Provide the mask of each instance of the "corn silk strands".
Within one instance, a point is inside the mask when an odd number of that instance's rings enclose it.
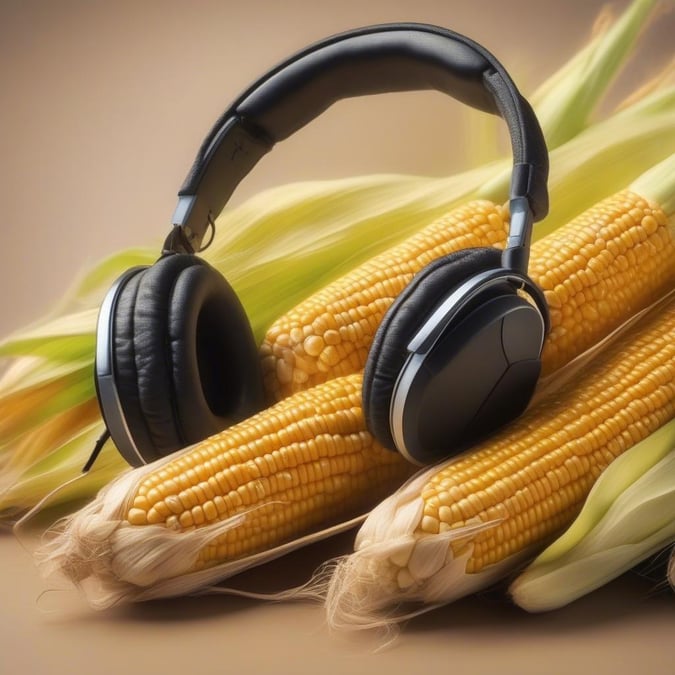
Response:
[[[510,586],[509,591],[516,604],[531,612],[551,610],[565,605],[603,585],[675,541],[675,419],[664,426],[611,463],[601,475],[589,494],[582,510],[568,530],[542,552]]]
[[[326,604],[329,626],[347,630],[392,626],[398,621],[479,590],[508,575],[575,518],[596,478],[616,458],[675,417],[675,300],[671,299],[666,306],[654,311],[599,354],[576,381],[568,382],[494,437],[450,461],[422,472],[372,511],[356,537],[355,552],[338,561],[326,592]]]
[[[82,589],[94,606],[187,592],[277,555],[280,549],[318,529],[315,539],[337,530],[340,522],[368,509],[410,475],[413,468],[397,454],[384,451],[365,429],[361,404],[361,374],[356,372],[296,393],[256,415],[185,451],[124,475],[100,493],[92,503],[60,524],[41,554],[45,571],[60,574]],[[544,370],[553,371],[578,356],[586,343],[595,344],[675,284],[675,237],[665,213],[628,190],[602,202],[532,248],[533,270],[544,270],[541,281],[552,303],[563,296],[574,312],[553,311],[549,339],[559,347],[543,352]],[[584,324],[582,312],[595,312],[597,328],[590,340],[574,332]],[[643,284],[630,283],[622,277],[627,258],[642,269]],[[674,175],[663,168],[650,174],[654,184]],[[588,244],[601,240],[606,244],[598,251]],[[584,465],[588,481],[597,475]],[[645,357],[646,368],[654,363]]]

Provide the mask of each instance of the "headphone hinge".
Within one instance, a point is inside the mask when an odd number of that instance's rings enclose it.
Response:
[[[509,235],[507,240],[505,249],[502,255],[502,267],[526,276],[528,269],[530,244],[533,225],[533,215],[528,200],[525,196],[517,196],[511,198],[509,203],[510,217]]]
[[[195,249],[191,242],[191,238],[186,234],[185,230],[190,228],[177,225],[174,226],[167,236],[163,244],[162,249],[161,257],[174,254],[195,254]],[[194,239],[194,234],[192,238]]]

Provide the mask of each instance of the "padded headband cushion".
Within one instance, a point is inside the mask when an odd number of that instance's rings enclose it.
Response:
[[[385,315],[375,335],[364,371],[363,384],[363,406],[367,427],[386,448],[395,449],[395,444],[391,433],[389,416],[391,399],[396,381],[408,356],[407,346],[425,320],[445,297],[455,288],[472,276],[487,270],[499,268],[501,261],[501,251],[493,248],[474,248],[459,251],[434,261],[417,274],[393,303]]]
[[[125,412],[139,450],[147,461],[196,442],[263,407],[262,385],[256,348],[251,329],[242,307],[231,288],[220,274],[201,259],[186,254],[165,257],[132,280],[120,298],[115,323],[116,382],[119,390],[124,389]]]

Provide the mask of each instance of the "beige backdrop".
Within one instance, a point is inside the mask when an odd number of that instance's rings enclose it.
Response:
[[[2,158],[0,188],[1,250],[0,337],[38,318],[52,307],[80,270],[119,248],[156,241],[166,232],[178,188],[206,131],[232,98],[254,78],[286,55],[325,35],[368,23],[410,20],[442,24],[484,43],[503,61],[526,93],[585,42],[603,0],[345,0],[339,1],[119,0],[0,0],[0,58]],[[493,599],[470,599],[411,623],[393,651],[371,655],[373,643],[345,641],[328,635],[317,607],[275,606],[223,598],[158,603],[138,608],[93,614],[70,595],[52,594],[37,599],[43,587],[24,553],[9,536],[0,537],[0,617],[0,673],[231,673],[409,673],[425,667],[460,673],[672,672],[674,616],[672,598],[646,599],[650,586],[630,577],[554,615],[530,617]],[[438,175],[468,167],[480,144],[452,130],[473,115],[437,94],[399,94],[340,103],[312,125],[274,150],[236,194],[235,202],[262,188],[289,181],[374,172],[409,172]],[[654,71],[672,55],[673,14],[654,25],[621,84],[622,88]],[[297,557],[264,575],[289,574],[289,568],[312,566]],[[610,4],[616,11],[629,4],[624,0]],[[328,553],[321,546],[314,554],[317,561]]]

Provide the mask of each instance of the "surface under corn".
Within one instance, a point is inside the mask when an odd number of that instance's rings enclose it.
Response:
[[[434,259],[465,248],[504,245],[507,231],[506,210],[487,201],[473,201],[450,212],[396,246],[373,258],[317,292],[278,319],[268,330],[260,349],[260,353],[268,398],[273,401],[336,376],[354,373],[363,368],[373,336],[386,310],[415,274]]]
[[[474,521],[502,521],[473,538],[466,569],[471,574],[536,544],[540,544],[572,520],[599,474],[613,459],[646,437],[675,416],[675,304],[671,302],[667,308],[636,327],[590,366],[581,379],[569,382],[550,399],[544,400],[497,436],[462,456],[432,477],[421,491],[425,509],[416,533],[421,535],[445,532]],[[461,553],[462,542],[452,545],[456,556]]]
[[[675,285],[675,233],[661,207],[629,191],[623,191],[601,202],[532,246],[529,273],[544,291],[551,311],[551,330],[544,349],[542,372],[547,375],[574,358]],[[503,211],[487,202],[472,202],[446,216],[395,248],[380,255],[323,289],[280,318],[268,331],[260,351],[268,396],[272,401],[340,374],[356,372],[364,367],[371,342],[384,313],[416,272],[433,259],[464,247],[500,244],[504,241]]]
[[[137,488],[126,518],[131,525],[162,524],[180,532],[247,513],[243,523],[212,541],[201,550],[196,569],[264,550],[305,533],[310,529],[356,515],[371,507],[402,483],[414,470],[401,456],[383,449],[365,429],[361,407],[361,376],[354,375],[335,379],[306,392],[301,392],[205,441],[146,476]]]

